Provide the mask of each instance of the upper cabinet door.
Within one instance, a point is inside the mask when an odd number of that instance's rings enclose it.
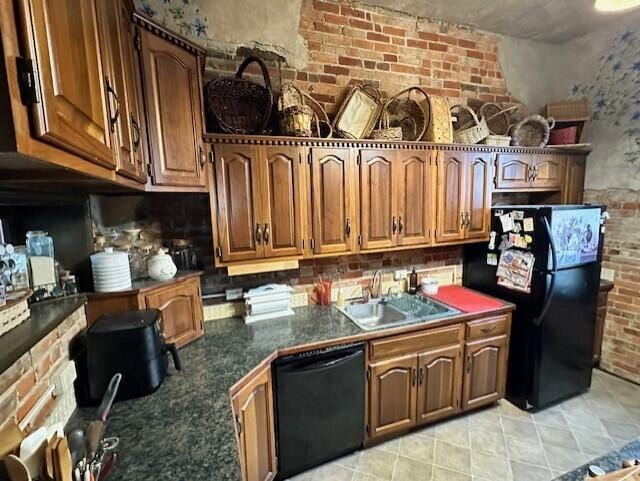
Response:
[[[270,368],[269,366],[251,376],[244,387],[232,396],[232,407],[243,481],[272,481],[277,473],[277,464],[275,444],[275,426],[273,414],[273,389],[272,385]]]
[[[431,216],[433,201],[433,191],[431,187],[430,162],[431,155],[437,154],[425,151],[401,151],[396,156],[397,169],[396,183],[397,187],[398,217],[398,245],[426,245],[430,243]]]
[[[530,164],[531,160],[526,156],[517,154],[498,154],[496,160],[496,189],[525,189],[530,187],[531,183],[531,169]]]
[[[252,146],[215,145],[215,164],[217,187],[219,241],[222,252],[222,260],[226,262],[260,258],[264,256],[264,249],[262,229],[261,200],[260,190],[261,182],[256,148]]]
[[[353,237],[354,233],[353,222],[353,167],[350,157],[350,150],[346,148],[318,149],[313,148],[311,152],[312,200],[312,213],[313,235],[312,248],[315,253],[338,253],[351,251],[353,247]]]
[[[415,354],[378,362],[371,364],[370,389],[370,433],[372,438],[380,437],[394,432],[405,430],[414,425],[416,420],[416,408],[417,358]]]
[[[263,190],[262,237],[265,248],[265,255],[268,257],[301,255],[303,251],[303,243],[302,198],[303,190],[301,165],[302,161],[302,150],[296,147],[269,147],[264,147],[264,155],[261,155],[262,163],[261,185]]]
[[[54,2],[39,0],[26,0],[27,22],[27,45],[29,56],[35,63],[39,102],[34,104],[34,121],[35,135],[46,141],[71,151],[91,161],[109,167],[115,167],[115,161],[111,146],[110,127],[115,118],[118,107],[113,88],[107,77],[101,49],[96,7],[96,1],[61,0]]]
[[[394,164],[395,155],[393,151],[375,150],[361,150],[360,155],[360,186],[361,196],[360,205],[362,249],[374,249],[391,247],[395,245],[399,226],[398,222],[394,176],[395,169]]]
[[[133,43],[134,35],[131,10],[125,0],[100,2],[101,13],[103,17],[103,27],[108,45],[110,69],[110,77],[117,96],[118,108],[117,121],[111,125],[111,130],[114,135],[113,143],[117,162],[117,171],[121,174],[144,183],[146,179],[146,169],[142,153],[139,106],[137,75]]]
[[[465,194],[466,160],[463,154],[445,151],[440,153],[437,165],[437,218],[436,239],[439,243],[464,239],[465,234],[464,227],[465,216],[464,218]]]
[[[532,166],[533,170],[531,187],[536,188],[552,190],[560,190],[562,187],[563,175],[565,166],[564,157],[551,155],[539,155],[534,158]]]
[[[466,238],[483,238],[488,237],[490,229],[491,187],[492,174],[491,154],[469,154],[467,164],[467,188]]]
[[[418,371],[417,423],[423,423],[431,422],[450,415],[460,410],[460,396],[462,385],[462,348],[460,344],[437,349],[420,354],[418,360]]]
[[[580,156],[568,156],[566,160],[565,176],[564,177],[562,197],[562,203],[569,204],[582,204],[583,200],[585,176],[585,166],[586,162],[584,157]]]
[[[198,56],[148,31],[141,28],[141,57],[144,95],[146,108],[149,143],[149,153],[153,169],[153,183],[157,185],[193,187],[201,187],[206,185],[206,177],[204,171],[206,160],[202,140],[202,109],[200,91],[200,69]]]

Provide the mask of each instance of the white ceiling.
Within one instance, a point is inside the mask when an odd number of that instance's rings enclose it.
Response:
[[[640,19],[640,9],[618,13],[599,13],[593,8],[594,0],[362,0],[366,4],[380,6],[418,16],[447,21],[451,23],[468,25],[479,29],[511,36],[552,43],[561,43],[616,23],[633,15]]]

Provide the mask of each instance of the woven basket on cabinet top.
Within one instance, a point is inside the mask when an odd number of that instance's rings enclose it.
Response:
[[[463,111],[470,114],[473,120],[473,124],[469,126],[464,125],[463,128],[454,131],[454,142],[464,144],[476,144],[480,142],[490,135],[490,132],[484,117],[479,118],[473,110],[464,104],[459,104],[451,107],[452,113],[454,110]]]
[[[411,141],[416,141],[422,139],[430,121],[424,109],[419,102],[411,98],[411,94],[414,92],[428,99],[426,92],[421,87],[413,86],[403,90],[389,99],[382,110],[389,115],[389,125],[391,128],[398,127],[402,128],[402,140]]]
[[[552,118],[546,119],[540,115],[536,114],[526,117],[512,127],[511,131],[512,143],[514,146],[527,147],[543,147],[548,143],[550,131],[555,125],[555,120]]]
[[[451,113],[449,103],[445,97],[434,95],[428,95],[426,99],[421,104],[427,116],[430,120],[422,140],[429,142],[440,143],[453,143],[453,130]]]
[[[205,100],[207,113],[214,126],[226,133],[235,134],[259,134],[266,131],[270,123],[274,100],[269,76],[267,68],[263,61],[256,57],[248,57],[241,64],[234,78],[222,78],[209,81],[205,87]],[[260,68],[263,78],[264,86],[252,82],[242,78],[246,67],[252,63],[257,63]]]

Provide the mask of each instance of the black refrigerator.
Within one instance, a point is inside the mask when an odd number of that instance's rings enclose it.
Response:
[[[522,409],[533,410],[544,407],[587,390],[591,383],[593,347],[600,276],[606,207],[601,205],[530,205],[493,207],[491,215],[491,237],[489,242],[465,247],[464,256],[463,285],[514,303],[516,307],[513,317],[510,343],[507,382],[507,399]],[[528,283],[525,279],[528,266]]]

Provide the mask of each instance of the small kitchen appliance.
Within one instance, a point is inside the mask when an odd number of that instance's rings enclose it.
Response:
[[[181,367],[176,345],[165,343],[159,328],[160,311],[153,309],[108,314],[101,317],[87,330],[81,346],[77,346],[76,363],[78,374],[77,386],[78,402],[84,405],[94,405],[99,402],[114,374],[122,372],[122,379],[116,401],[140,397],[153,393],[159,388],[166,376],[168,368],[167,354],[171,353],[175,368],[180,371]]]

